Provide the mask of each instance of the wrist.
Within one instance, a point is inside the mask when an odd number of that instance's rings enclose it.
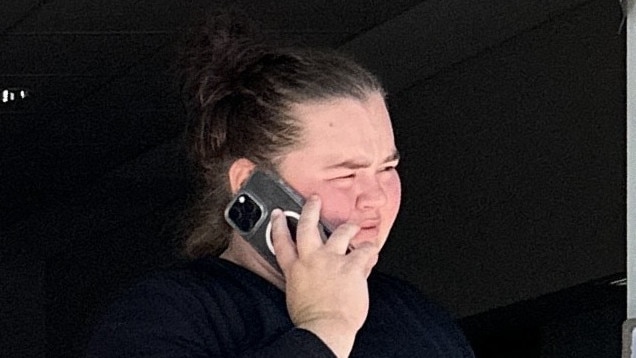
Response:
[[[337,320],[321,319],[318,319],[302,323],[296,326],[298,328],[307,330],[311,332],[321,339],[334,353],[338,357],[348,357],[353,347],[355,337],[357,333],[357,329],[353,329],[348,325],[343,322]]]

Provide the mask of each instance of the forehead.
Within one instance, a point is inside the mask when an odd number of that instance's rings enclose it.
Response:
[[[337,98],[326,101],[296,104],[291,107],[291,115],[299,121],[302,132],[301,144],[298,150],[308,155],[312,154],[320,159],[327,160],[331,157],[354,156],[370,158],[370,157],[391,155],[395,150],[393,131],[390,119],[383,96],[378,93],[371,93],[367,98],[362,100],[350,97]]]
[[[290,107],[292,116],[300,122],[302,128],[307,130],[333,128],[358,125],[362,126],[371,125],[391,125],[389,116],[383,96],[378,93],[372,93],[363,99],[359,99],[352,97],[341,97],[318,101],[314,101],[294,104]]]

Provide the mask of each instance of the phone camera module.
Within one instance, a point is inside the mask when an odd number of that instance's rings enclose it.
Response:
[[[229,210],[228,214],[229,218],[233,221],[240,230],[244,232],[248,232],[252,230],[257,223],[263,213],[260,208],[253,199],[246,195],[240,195]]]

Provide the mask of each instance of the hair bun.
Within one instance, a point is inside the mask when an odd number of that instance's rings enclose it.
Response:
[[[237,81],[245,70],[258,61],[267,52],[267,48],[261,38],[254,23],[247,18],[234,13],[224,13],[211,16],[199,26],[195,27],[193,35],[187,39],[185,48],[181,57],[181,78],[183,94],[196,97],[186,98],[190,105],[203,106],[219,100],[236,90]]]

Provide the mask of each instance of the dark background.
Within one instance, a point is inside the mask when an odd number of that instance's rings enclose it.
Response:
[[[402,210],[379,265],[384,270],[407,279],[455,313],[479,357],[620,357],[620,326],[625,317],[625,287],[611,283],[625,277],[625,101],[625,32],[619,32],[622,16],[618,0],[523,1],[519,0],[277,1],[244,1],[232,2],[285,41],[348,51],[379,75],[385,84],[400,152],[404,194]],[[170,73],[178,42],[185,28],[208,9],[225,7],[220,1],[121,0],[101,1],[31,1],[0,3],[0,89],[22,87],[32,91],[27,100],[0,104],[0,357],[80,357],[93,324],[105,307],[142,274],[177,262],[177,223],[192,188],[179,137],[184,118]]]

